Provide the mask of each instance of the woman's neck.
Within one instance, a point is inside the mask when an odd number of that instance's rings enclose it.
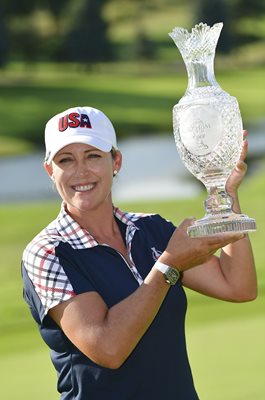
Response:
[[[72,208],[66,206],[66,210],[69,214],[80,226],[88,231],[97,241],[101,241],[101,238],[108,238],[113,236],[119,234],[119,228],[115,220],[113,213],[113,206],[111,202],[109,204],[96,210],[84,211]]]
[[[68,211],[72,218],[76,220],[82,228],[86,229],[93,237],[99,244],[103,244],[108,245],[116,250],[123,255],[129,265],[131,263],[127,248],[125,242],[123,238],[120,230],[113,213],[113,206],[111,203],[111,207],[106,208],[104,211],[101,208],[100,212],[92,211],[85,213],[76,212],[72,213]]]

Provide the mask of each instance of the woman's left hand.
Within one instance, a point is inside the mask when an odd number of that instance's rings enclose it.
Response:
[[[243,132],[243,141],[241,154],[239,159],[236,165],[228,179],[226,185],[226,190],[230,195],[234,195],[237,191],[242,181],[246,174],[247,170],[247,164],[245,163],[245,159],[247,155],[248,149],[248,143],[246,139],[248,133],[245,129]]]

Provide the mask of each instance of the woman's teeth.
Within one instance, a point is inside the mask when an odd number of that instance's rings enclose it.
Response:
[[[75,191],[79,191],[81,192],[90,190],[95,186],[92,184],[88,185],[84,185],[76,186],[74,188]]]

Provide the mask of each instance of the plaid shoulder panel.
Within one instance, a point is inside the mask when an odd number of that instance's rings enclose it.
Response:
[[[143,213],[137,213],[125,212],[121,211],[118,207],[113,207],[114,215],[122,222],[128,225],[135,222],[141,218],[143,218],[154,215],[153,213],[149,214]]]
[[[72,286],[68,278],[60,264],[58,258],[55,253],[56,246],[59,244],[59,239],[48,235],[46,230],[45,230],[35,238],[26,248],[23,254],[23,261],[24,265],[45,310],[46,315],[49,309],[75,296]]]

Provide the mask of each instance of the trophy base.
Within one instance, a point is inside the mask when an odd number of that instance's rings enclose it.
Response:
[[[196,221],[193,225],[188,228],[187,232],[190,237],[196,237],[207,236],[219,233],[232,232],[241,232],[243,233],[257,230],[256,229],[256,223],[254,219],[250,218],[246,215],[242,214],[237,214],[232,212],[220,215],[208,215],[201,219]]]

